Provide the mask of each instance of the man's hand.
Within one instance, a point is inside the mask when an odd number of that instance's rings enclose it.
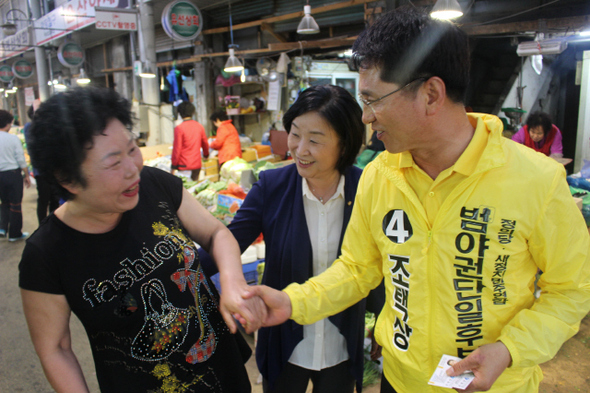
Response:
[[[471,383],[466,390],[456,390],[459,392],[466,393],[489,390],[497,379],[507,367],[511,364],[512,360],[511,356],[507,348],[501,341],[491,344],[487,344],[480,347],[464,359],[454,364],[447,372],[448,376],[457,376],[469,370],[475,375],[475,379]]]
[[[374,326],[369,332],[369,337],[371,340],[371,345],[370,356],[371,360],[375,361],[382,357],[382,348],[377,342],[374,335]]]
[[[263,300],[266,306],[266,313],[265,317],[262,321],[262,326],[267,327],[282,324],[290,318],[292,311],[291,300],[285,292],[279,291],[267,286],[261,285],[259,286],[249,286],[247,292],[244,297],[244,299],[251,299],[257,297]],[[243,319],[238,318],[241,324]]]
[[[220,305],[220,311],[231,332],[234,333],[238,330],[233,318],[237,319],[245,329],[247,333],[251,333],[259,329],[262,323],[267,317],[267,309],[262,299],[256,297],[246,299],[247,291],[247,286],[244,281],[243,286],[239,285],[226,286],[222,291]]]

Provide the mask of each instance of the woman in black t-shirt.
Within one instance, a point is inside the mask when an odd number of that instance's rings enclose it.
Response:
[[[239,247],[230,232],[208,212],[183,188],[180,179],[156,169],[143,166],[141,154],[129,129],[132,123],[129,103],[112,90],[83,88],[70,91],[52,97],[38,109],[30,131],[31,135],[30,153],[35,167],[58,184],[67,201],[46,220],[27,242],[20,265],[20,284],[25,314],[33,342],[49,381],[56,391],[89,391],[70,343],[69,318],[73,311],[85,326],[92,349],[99,385],[104,392],[251,392],[250,384],[243,364],[249,355],[244,356],[242,336],[229,334],[237,329],[231,313],[238,313],[253,322],[246,329],[251,331],[257,328],[254,316],[263,310],[259,299],[244,301],[241,296],[247,285],[242,273]],[[213,253],[220,269],[223,294],[220,300],[213,285],[203,274],[193,240]]]

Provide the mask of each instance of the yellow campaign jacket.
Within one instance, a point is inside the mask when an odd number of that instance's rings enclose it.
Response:
[[[341,256],[328,271],[302,285],[293,284],[285,289],[292,302],[292,319],[301,324],[311,323],[343,309],[362,298],[385,277],[386,303],[377,321],[376,338],[383,347],[385,377],[399,393],[449,393],[448,389],[429,386],[428,382],[443,354],[464,357],[482,345],[502,340],[510,352],[514,363],[497,379],[490,392],[536,392],[542,376],[539,364],[552,358],[564,342],[576,333],[580,320],[590,311],[590,288],[589,237],[585,223],[569,192],[563,167],[555,161],[501,136],[502,124],[496,116],[470,114],[478,128],[488,135],[484,151],[473,173],[460,183],[445,200],[431,226],[422,205],[399,169],[399,154],[384,153],[366,167],[360,180],[356,201],[343,243]],[[544,271],[538,283],[543,292],[537,300],[533,294],[536,269]]]

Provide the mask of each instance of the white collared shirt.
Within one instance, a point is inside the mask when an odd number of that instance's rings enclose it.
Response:
[[[341,175],[336,192],[324,205],[313,195],[305,178],[302,182],[304,210],[312,248],[313,273],[314,277],[326,270],[339,255],[338,250],[342,225],[343,225],[345,200],[344,195],[344,189],[345,177]],[[341,334],[336,326],[327,318],[310,325],[304,326],[304,338],[295,348],[288,362],[304,368],[314,370],[319,370],[337,365],[349,359],[345,337]]]

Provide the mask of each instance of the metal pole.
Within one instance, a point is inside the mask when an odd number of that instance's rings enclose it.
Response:
[[[33,28],[33,30],[30,32],[33,37],[33,41],[35,44],[35,56],[37,79],[38,83],[39,97],[42,102],[49,98],[48,78],[47,65],[45,57],[45,49],[37,46]],[[40,18],[41,14],[39,0],[30,0],[30,6],[33,20]]]
[[[139,39],[140,58],[142,62],[147,62],[153,67],[156,72],[156,78],[141,78],[143,103],[147,104],[147,108],[149,127],[149,132],[147,140],[147,145],[156,145],[162,143],[162,139],[160,123],[160,108],[159,89],[156,62],[154,19],[153,2],[150,0],[139,0],[139,6],[140,16]]]

